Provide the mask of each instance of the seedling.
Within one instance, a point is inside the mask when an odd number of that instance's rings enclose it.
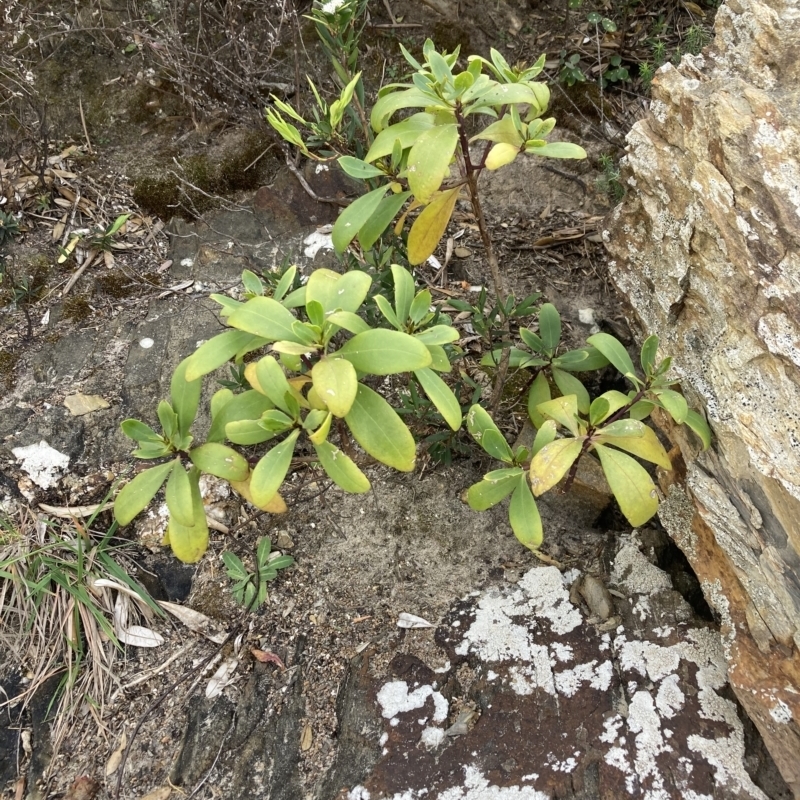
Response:
[[[237,602],[248,610],[253,611],[264,603],[268,597],[267,583],[277,578],[278,571],[286,568],[294,564],[294,559],[290,556],[275,552],[271,552],[271,540],[267,537],[262,537],[259,541],[256,553],[256,570],[250,571],[246,568],[240,558],[230,551],[225,551],[222,556],[228,576],[233,583],[232,592]]]

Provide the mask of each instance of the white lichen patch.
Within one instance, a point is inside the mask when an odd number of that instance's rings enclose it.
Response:
[[[600,691],[608,691],[613,675],[613,664],[609,661],[603,661],[599,663],[595,659],[592,662],[578,665],[572,669],[557,673],[554,678],[556,688],[561,695],[572,698],[580,689],[584,683]]]
[[[42,440],[38,443],[22,447],[12,448],[12,453],[21,463],[22,468],[34,483],[44,490],[56,485],[69,465],[69,457],[53,448],[46,441]]]
[[[433,697],[434,707],[433,721],[441,722],[446,719],[449,707],[448,701],[430,685],[422,685],[410,692],[406,681],[392,681],[384,685],[377,694],[377,698],[382,710],[382,716],[387,719],[392,719],[403,713],[422,708],[429,697]]]
[[[330,232],[317,230],[310,234],[303,240],[305,258],[314,259],[320,250],[333,250],[332,236]]]
[[[491,785],[479,768],[474,765],[468,765],[464,767],[465,775],[463,785],[444,790],[436,795],[430,794],[426,788],[417,791],[411,790],[394,795],[391,800],[417,800],[422,797],[438,800],[549,800],[549,795],[536,790],[531,786],[511,787],[499,787],[495,785]]]

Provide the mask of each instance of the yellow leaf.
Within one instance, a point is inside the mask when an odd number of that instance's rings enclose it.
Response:
[[[247,480],[239,482],[230,481],[231,487],[246,500],[253,505],[263,511],[274,514],[280,514],[285,513],[288,509],[285,502],[280,494],[276,493],[268,503],[262,506],[258,506],[253,500],[250,490],[250,477]]]
[[[410,230],[408,241],[408,252],[409,262],[413,265],[421,264],[432,254],[444,234],[453,212],[461,187],[456,187],[440,194],[433,199],[429,205],[424,208]]]
[[[505,142],[500,142],[493,146],[486,160],[486,167],[491,170],[495,170],[512,162],[515,160],[520,151],[519,147],[513,145]]]
[[[533,457],[530,467],[530,476],[531,488],[534,496],[540,496],[553,487],[561,480],[581,453],[583,439],[558,439],[545,446]]]

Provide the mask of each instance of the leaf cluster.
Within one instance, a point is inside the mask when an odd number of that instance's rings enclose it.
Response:
[[[355,238],[364,250],[371,249],[394,221],[393,234],[401,236],[410,213],[416,214],[408,234],[408,258],[411,265],[420,264],[431,255],[444,234],[468,176],[509,164],[522,153],[557,158],[586,158],[585,150],[571,143],[547,141],[556,119],[543,117],[550,100],[549,88],[535,79],[544,66],[544,55],[531,66],[511,66],[497,50],[491,49],[491,60],[470,55],[466,69],[458,70],[459,51],[439,53],[431,40],[426,40],[420,62],[401,44],[402,54],[413,71],[410,83],[394,83],[383,86],[370,114],[367,139],[371,144],[362,159],[346,153],[337,158],[340,166],[349,176],[368,182],[368,191],[345,209],[335,224],[332,238],[336,252],[343,253]],[[314,146],[327,135],[333,151],[337,148],[330,141],[336,131],[335,118],[353,102],[359,111],[364,107],[356,91],[361,82],[351,79],[336,102],[329,109],[311,86],[328,127],[306,121],[294,108],[279,99],[266,113],[268,121],[283,139],[312,158],[311,143],[291,121],[301,123],[314,137]],[[470,139],[467,133],[467,119],[487,116],[491,123]],[[487,142],[479,164],[472,164],[469,152],[470,142]],[[461,175],[450,181],[451,164],[458,162]]]
[[[506,465],[490,473],[467,491],[467,501],[474,510],[486,510],[510,495],[509,520],[517,538],[527,547],[537,549],[544,536],[535,498],[554,488],[566,477],[565,491],[571,485],[581,459],[591,453],[597,458],[623,514],[633,526],[642,525],[658,511],[658,493],[650,475],[637,458],[671,470],[670,459],[656,435],[643,421],[658,407],[679,424],[687,424],[700,438],[704,447],[710,446],[710,431],[703,417],[688,408],[685,397],[673,388],[675,381],[668,377],[671,358],[657,359],[659,339],[653,335],[644,342],[641,353],[641,373],[636,370],[624,346],[613,336],[601,332],[589,337],[587,347],[559,354],[562,324],[556,308],[546,303],[540,309],[538,331],[520,329],[520,337],[528,349],[511,347],[510,364],[534,372],[527,399],[528,416],[537,432],[530,452],[524,446],[513,451],[485,410],[476,405],[467,413],[467,427],[473,437],[488,454]],[[573,373],[602,368],[611,364],[631,385],[630,392],[608,391],[592,400],[583,384]],[[498,357],[499,351],[485,357],[483,363],[489,365]]]
[[[290,468],[292,457],[300,440],[310,446],[327,475],[346,492],[367,492],[371,484],[351,455],[350,436],[374,459],[403,472],[414,469],[416,450],[412,434],[388,402],[367,384],[367,377],[411,373],[452,430],[460,428],[463,416],[458,400],[440,375],[452,369],[444,347],[460,337],[447,318],[431,310],[432,297],[426,288],[418,293],[410,273],[393,264],[394,303],[379,294],[373,298],[388,327],[372,327],[360,316],[373,279],[360,270],[341,274],[325,269],[316,270],[302,287],[289,291],[296,278],[296,268],[287,269],[269,298],[259,277],[245,272],[246,302],[214,294],[229,329],[204,343],[178,366],[172,379],[170,400],[159,403],[160,434],[139,420],[125,420],[121,429],[139,444],[133,456],[150,460],[171,459],[141,472],[120,492],[115,505],[116,520],[126,525],[149,504],[164,483],[169,517],[167,539],[176,555],[184,561],[197,561],[207,549],[208,530],[199,489],[199,476],[205,472],[228,481],[240,495],[261,510],[280,514],[286,506],[278,491]],[[224,386],[211,397],[211,427],[204,443],[196,447],[190,429],[198,408],[202,378],[231,360],[242,365],[245,356],[269,345],[271,352],[244,364],[243,375],[249,388],[239,394]],[[270,448],[252,467],[245,457],[225,442],[246,448],[271,442]],[[341,447],[330,440],[331,435],[339,436]]]

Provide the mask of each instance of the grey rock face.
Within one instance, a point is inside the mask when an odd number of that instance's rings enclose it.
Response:
[[[796,101],[798,20],[795,2],[740,0],[722,6],[717,17],[715,46],[707,57],[685,57],[678,69],[666,65],[656,77],[650,114],[628,136],[629,197],[612,216],[607,237],[613,279],[630,300],[644,334],[658,333],[664,353],[672,355],[690,404],[704,407],[717,439],[711,452],[701,455],[682,430],[669,430],[686,463],[685,480],[666,488],[670,496],[660,516],[700,577],[706,597],[722,620],[732,686],[760,730],[785,778],[800,798],[800,586],[800,347],[800,202],[799,198],[800,118]]]

